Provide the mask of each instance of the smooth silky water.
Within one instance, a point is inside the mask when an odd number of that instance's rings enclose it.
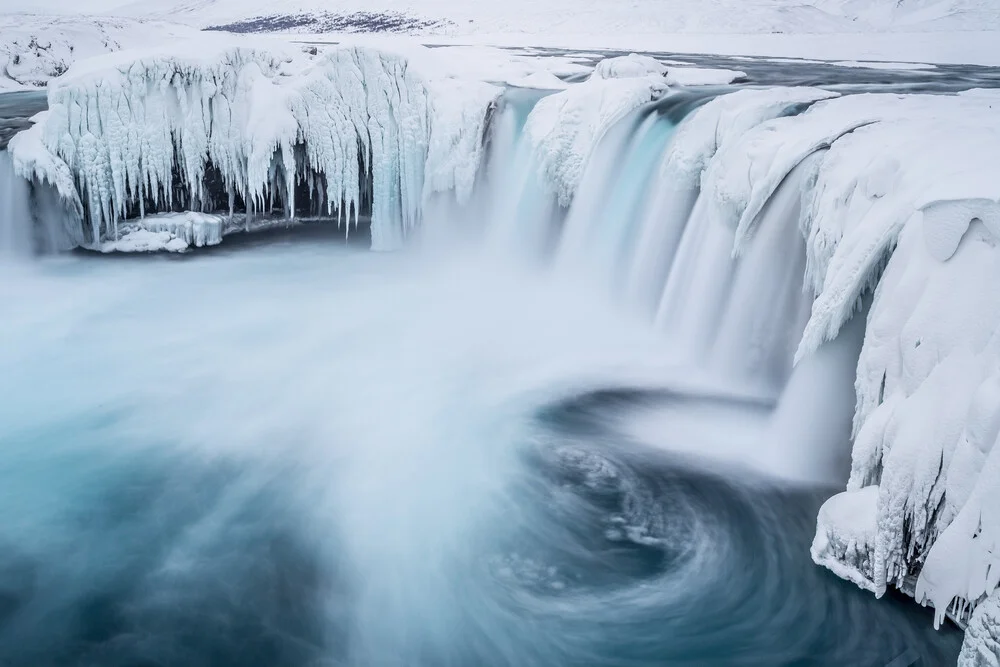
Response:
[[[5,518],[0,530],[0,663],[15,665],[881,665],[908,654],[912,664],[940,665],[956,656],[961,636],[952,630],[933,633],[929,617],[908,600],[877,600],[810,563],[808,553],[816,511],[829,490],[772,483],[744,470],[720,468],[643,444],[620,427],[628,412],[655,404],[715,410],[712,430],[729,412],[751,423],[762,406],[729,398],[624,390],[654,382],[662,344],[648,328],[581,292],[480,256],[448,261],[367,253],[329,239],[256,245],[185,258],[99,259],[75,254],[5,271],[0,297],[5,323],[0,332],[0,492]],[[679,437],[726,443],[726,431],[699,434],[688,425]]]
[[[327,225],[234,240],[190,256],[106,257],[80,252],[30,260],[9,252],[0,270],[0,666],[245,667],[574,667],[674,665],[953,665],[962,639],[955,627],[933,632],[930,613],[893,593],[880,600],[812,564],[808,553],[818,507],[844,480],[842,419],[852,408],[850,365],[860,326],[792,370],[788,365],[803,305],[793,293],[801,266],[772,267],[752,250],[740,265],[713,274],[695,261],[727,252],[721,230],[691,231],[699,210],[691,193],[662,193],[647,176],[678,122],[658,104],[641,110],[609,132],[584,180],[607,190],[561,213],[518,174],[524,118],[536,95],[497,113],[487,196],[476,195],[489,228],[474,242],[426,242],[396,254],[372,254]],[[778,191],[760,247],[780,252],[794,204]],[[668,229],[646,227],[656,209],[687,212]],[[0,202],[0,225],[13,234],[12,202]],[[547,252],[510,251],[534,242]],[[649,238],[666,249],[650,256]],[[541,218],[557,231],[533,229]]]

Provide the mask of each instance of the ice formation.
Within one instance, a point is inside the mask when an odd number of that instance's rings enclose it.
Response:
[[[642,76],[628,78],[610,79],[594,78],[543,99],[535,106],[528,117],[525,134],[532,146],[539,174],[543,183],[557,198],[560,205],[567,206],[572,199],[580,182],[588,159],[599,141],[610,128],[630,112],[662,95],[667,88],[661,76]]]
[[[225,219],[219,215],[192,212],[154,214],[136,221],[123,222],[118,239],[103,242],[98,248],[103,252],[154,252],[158,251],[183,252],[192,247],[202,247],[220,244],[225,230]]]
[[[468,198],[481,155],[482,135],[488,111],[500,90],[482,82],[458,83],[419,70],[411,61],[424,57],[363,46],[338,47],[305,63],[293,63],[293,55],[222,41],[213,50],[189,57],[168,53],[118,54],[81,63],[49,88],[49,112],[33,130],[41,135],[15,143],[10,150],[23,165],[33,164],[35,175],[55,183],[68,202],[73,203],[73,192],[64,189],[66,169],[72,174],[88,223],[90,245],[118,237],[120,220],[177,208],[207,211],[245,209],[247,218],[279,211],[290,218],[305,204],[295,199],[305,194],[314,211],[356,225],[361,214],[370,211],[373,249],[397,248],[420,219],[423,198],[434,192],[453,188],[458,199]]]

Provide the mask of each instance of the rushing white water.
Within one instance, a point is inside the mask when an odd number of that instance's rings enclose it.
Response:
[[[25,180],[15,175],[9,154],[4,150],[0,150],[0,261],[5,261],[12,258],[30,255],[32,251],[32,215],[30,199],[30,184]]]

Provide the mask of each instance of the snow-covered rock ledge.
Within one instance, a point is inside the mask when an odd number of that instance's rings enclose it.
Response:
[[[878,487],[872,486],[861,490],[839,494],[823,505],[817,519],[817,531],[811,549],[812,558],[816,563],[829,569],[838,576],[872,592],[876,592],[874,581],[874,547],[877,531],[877,509]]]
[[[226,221],[222,216],[191,212],[158,214],[123,224],[118,239],[101,243],[100,250],[105,253],[118,252],[184,252],[193,247],[203,247],[221,244]]]

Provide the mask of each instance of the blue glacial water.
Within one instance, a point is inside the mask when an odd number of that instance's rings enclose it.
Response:
[[[933,632],[930,617],[908,599],[876,599],[811,564],[808,553],[817,507],[832,490],[771,481],[737,467],[713,465],[689,453],[699,425],[663,426],[660,445],[637,441],[621,426],[635,408],[698,405],[733,416],[730,434],[714,419],[699,446],[724,449],[768,404],[671,390],[662,339],[585,292],[487,256],[371,255],[319,237],[305,244],[274,237],[188,257],[103,258],[79,253],[3,269],[0,279],[0,623],[0,666],[362,667],[570,667],[674,665],[953,665],[962,636],[952,627]]]

